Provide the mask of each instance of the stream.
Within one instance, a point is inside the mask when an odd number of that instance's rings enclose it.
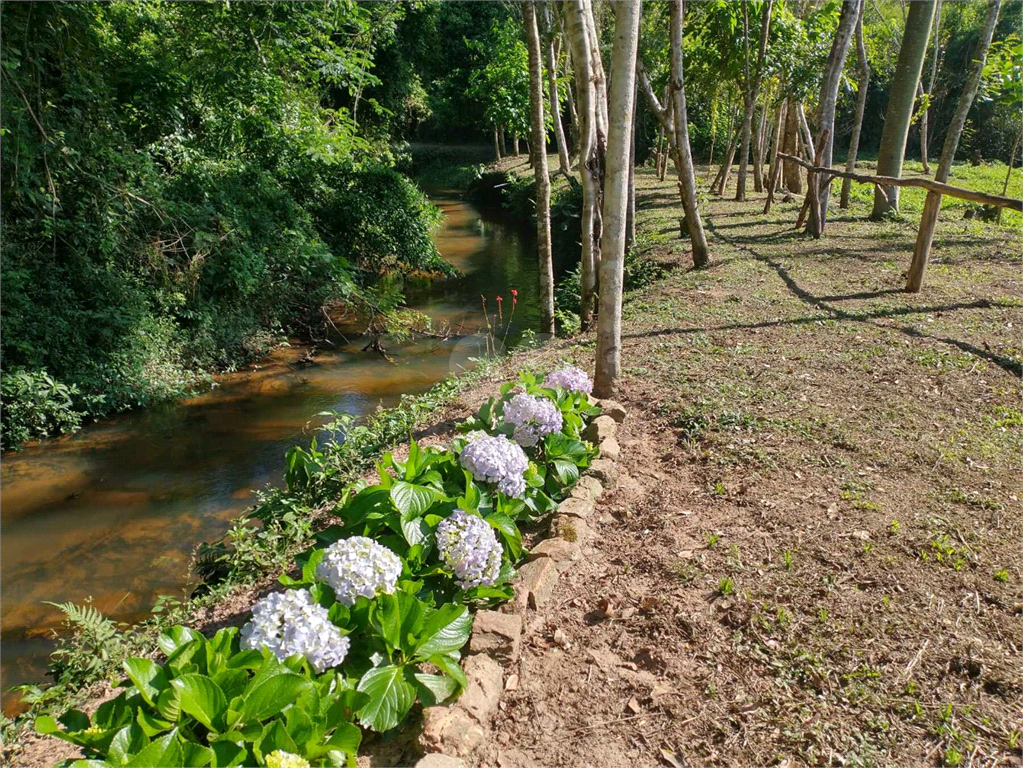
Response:
[[[294,342],[239,372],[220,376],[209,390],[182,401],[119,416],[87,427],[73,435],[30,446],[4,457],[0,465],[3,599],[1,628],[3,708],[9,714],[18,709],[18,698],[10,686],[43,681],[62,612],[43,602],[88,601],[117,621],[133,622],[148,616],[159,593],[182,597],[194,582],[189,565],[196,545],[222,536],[231,521],[255,502],[255,490],[282,482],[284,452],[295,443],[307,444],[319,412],[334,410],[360,414],[397,403],[402,395],[420,393],[485,352],[483,337],[476,333],[484,323],[481,294],[492,317],[501,294],[504,320],[497,335],[513,343],[525,329],[538,327],[538,274],[533,223],[510,221],[506,211],[477,208],[450,190],[429,195],[446,215],[433,237],[442,255],[462,272],[462,277],[410,286],[406,291],[407,305],[462,333],[448,339],[426,338],[399,344],[383,339],[390,361],[375,351],[361,351],[369,339],[336,335],[316,348],[312,364],[303,361],[310,348]],[[518,302],[509,321],[513,288]]]

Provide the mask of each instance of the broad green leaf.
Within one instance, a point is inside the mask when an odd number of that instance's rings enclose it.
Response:
[[[448,603],[427,615],[415,651],[417,658],[425,659],[431,656],[460,650],[468,640],[472,625],[472,617],[465,606]]]
[[[283,722],[279,720],[274,720],[265,727],[262,734],[255,745],[258,752],[265,756],[277,750],[281,750],[293,754],[298,753],[298,747],[288,732]]]
[[[137,753],[128,761],[124,764],[126,768],[177,768],[183,765],[183,752],[178,739],[178,732],[176,728],[165,736],[153,742]]]
[[[401,527],[404,538],[410,547],[423,544],[424,548],[432,543],[433,532],[424,517],[415,517],[407,520],[403,518],[401,522]]]
[[[459,686],[455,680],[445,675],[439,675],[417,672],[413,675],[420,700],[424,706],[434,706],[442,703],[448,699],[457,691]]]
[[[72,733],[88,729],[91,725],[89,716],[77,709],[73,709],[66,712],[60,716],[59,721],[67,732]]]
[[[234,768],[240,766],[245,766],[254,764],[254,760],[250,759],[248,750],[244,747],[238,744],[227,741],[215,741],[210,746],[211,751],[215,754],[211,764],[219,768]]]
[[[362,733],[358,727],[351,723],[344,722],[340,724],[325,745],[331,751],[337,750],[343,752],[347,757],[347,763],[351,768],[355,767],[355,761],[361,741]]]
[[[193,742],[183,741],[182,745],[183,760],[182,765],[191,768],[202,768],[212,764],[215,754],[212,749]]]
[[[500,532],[509,548],[509,554],[513,560],[518,558],[521,553],[521,534],[517,526],[512,519],[502,512],[492,512],[484,518],[493,528]]]
[[[195,674],[188,674],[170,682],[179,692],[179,705],[182,710],[195,718],[209,729],[216,731],[223,730],[224,724],[223,720],[227,707],[227,698],[220,686],[207,676]]]
[[[263,681],[250,690],[245,697],[240,721],[244,723],[263,720],[288,706],[313,683],[301,675],[286,672],[278,674]]]
[[[396,595],[390,594],[381,594],[371,608],[371,623],[390,650],[399,649],[401,642],[401,613]]]
[[[146,735],[150,739],[170,729],[174,724],[170,721],[162,719],[151,713],[145,707],[141,707],[137,710],[136,721]]]
[[[145,703],[152,707],[162,691],[168,687],[168,682],[163,669],[158,665],[149,659],[132,657],[124,661],[122,666],[129,678],[138,690]]]
[[[127,762],[130,756],[140,751],[151,742],[139,724],[134,723],[123,728],[115,734],[109,749],[109,756],[117,765]]]
[[[400,723],[415,702],[416,690],[405,678],[403,667],[398,665],[388,665],[371,669],[362,676],[356,689],[369,695],[369,700],[358,712],[360,722],[363,726],[379,732],[390,730]]]
[[[574,462],[568,459],[558,458],[551,461],[554,469],[561,484],[566,486],[575,483],[579,477],[579,468]]]
[[[397,481],[390,489],[390,497],[396,509],[400,512],[402,522],[423,516],[439,499],[438,494],[432,489],[424,486],[412,484],[404,481]]]
[[[180,647],[200,637],[199,633],[189,628],[179,625],[162,632],[158,639],[158,644],[163,653],[169,657]]]
[[[462,690],[468,686],[468,681],[460,664],[457,654],[452,653],[450,654],[441,654],[430,657],[428,661],[453,679]]]

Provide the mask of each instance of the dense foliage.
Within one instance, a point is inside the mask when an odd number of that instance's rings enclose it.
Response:
[[[159,645],[166,658],[162,665],[142,656],[125,659],[123,691],[90,716],[78,710],[37,718],[36,729],[79,745],[93,765],[272,766],[303,759],[307,765],[354,765],[363,728],[385,732],[399,725],[417,701],[429,706],[454,698],[468,685],[459,661],[472,627],[471,607],[508,600],[514,593],[509,583],[524,552],[519,524],[553,511],[597,452],[579,436],[587,421],[600,413],[585,394],[590,382],[583,373],[570,368],[551,377],[566,386],[544,387],[543,378],[524,372],[460,427],[461,434],[448,449],[411,445],[406,461],[387,453],[377,465],[379,483],[356,482],[346,487],[333,513],[342,521],[315,534],[315,544],[296,558],[298,576],[280,575],[285,591],[265,597],[254,605],[251,620],[241,629],[222,629],[211,638],[179,625],[161,634]],[[558,430],[526,442],[523,487],[512,496],[467,470],[466,451],[486,440],[506,440],[531,419],[517,415],[524,397],[557,414]]]
[[[374,81],[372,55],[381,40],[392,40],[403,4],[149,4],[119,3],[26,3],[3,5],[2,96],[3,289],[4,445],[75,427],[83,416],[128,408],[185,391],[207,369],[228,367],[266,349],[332,301],[386,311],[400,295],[374,296],[373,279],[382,273],[445,269],[427,234],[439,215],[412,183],[394,171],[381,102],[369,100],[362,128],[355,121],[361,91]],[[42,375],[62,384],[59,393],[40,394]]]

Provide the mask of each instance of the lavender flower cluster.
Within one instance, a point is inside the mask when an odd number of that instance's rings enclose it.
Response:
[[[316,577],[331,586],[338,601],[347,606],[353,606],[359,595],[371,599],[382,593],[393,593],[402,568],[400,559],[390,550],[367,537],[356,536],[338,541],[326,548],[322,559],[316,567]]]
[[[496,483],[499,491],[509,497],[518,497],[525,491],[526,485],[524,474],[530,464],[520,446],[503,435],[478,437],[464,447],[460,457],[461,466],[469,471],[478,482]]]
[[[303,655],[318,674],[341,664],[349,649],[350,642],[329,619],[327,610],[313,600],[309,591],[303,589],[272,593],[257,602],[252,608],[252,619],[241,629],[241,648],[257,650],[266,647],[281,661],[295,654]]]
[[[514,426],[513,439],[521,445],[529,447],[534,446],[545,436],[561,430],[563,421],[561,411],[555,403],[546,397],[537,397],[522,393],[518,393],[503,408],[504,420]]]
[[[568,366],[546,376],[543,383],[547,388],[561,388],[565,390],[590,394],[592,390],[592,382],[586,372],[573,366]]]
[[[457,581],[462,589],[469,589],[478,586],[491,586],[497,582],[501,569],[502,547],[497,540],[492,527],[486,521],[457,508],[449,517],[439,523],[436,534],[439,555],[444,564],[454,572]]]

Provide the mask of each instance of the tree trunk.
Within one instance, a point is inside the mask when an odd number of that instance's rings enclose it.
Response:
[[[935,180],[943,183],[947,181],[965,122],[979,87],[987,54],[998,18],[1001,0],[989,0],[984,25],[972,63],[968,79],[962,91],[952,121],[947,130],[936,174]],[[926,199],[905,290],[918,293],[921,287],[941,203],[941,194],[929,192]]]
[[[525,0],[522,4],[527,41],[529,63],[531,136],[530,150],[536,185],[535,203],[540,277],[540,333],[555,334],[553,290],[554,286],[550,213],[550,186],[546,149],[546,130],[544,118],[544,96],[541,48],[534,3],[530,0]]]
[[[746,55],[745,83],[746,87],[738,177],[735,201],[745,201],[746,181],[749,150],[754,114],[764,70],[764,62],[774,0],[767,0],[762,9],[761,34],[755,72],[750,79],[748,56],[748,20],[747,16],[748,2],[744,0],[743,15]]]
[[[513,136],[513,151],[515,156],[520,156],[520,142],[519,137],[516,132]]]
[[[930,171],[928,152],[928,126],[929,100],[934,91],[937,73],[939,68],[939,61],[941,52],[940,43],[940,36],[941,0],[937,0],[934,17],[932,66],[927,90],[922,93],[928,100],[928,106],[922,110],[920,120],[920,150],[923,172],[929,175]]]
[[[1003,184],[1002,197],[1006,196],[1010,181],[1016,155],[1023,140],[1023,126],[1022,124],[1018,133],[1012,149],[1005,179]],[[996,218],[996,222],[1000,222],[1003,208],[999,206]]]
[[[663,155],[664,141],[664,128],[662,124],[658,131],[658,136],[656,145],[655,164],[655,173],[659,180],[661,177],[661,172],[662,164],[664,159]]]
[[[561,118],[561,108],[557,85],[557,73],[554,40],[552,36],[546,46],[548,85],[552,119],[559,158],[559,166],[563,174],[570,175],[571,171],[568,148]]]
[[[636,92],[633,96],[633,120],[628,167],[628,198],[626,228],[626,247],[629,251],[635,246],[636,238],[636,214],[635,163],[637,122],[638,111],[638,83],[635,87]]]
[[[797,103],[790,97],[787,102],[785,129],[785,134],[783,146],[785,154],[798,155],[798,128]],[[801,170],[796,163],[786,160],[784,164],[784,170],[785,188],[792,193],[798,194],[802,191]]]
[[[891,87],[877,160],[877,175],[900,178],[916,92],[935,10],[935,0],[915,0],[909,6],[904,34]],[[899,187],[875,188],[873,211],[870,218],[877,221],[890,211],[898,211]]]
[[[508,156],[507,148],[508,146],[506,139],[505,129],[502,126],[499,130],[500,144],[502,152],[505,156]]]
[[[861,0],[860,12],[856,28],[856,41],[859,72],[859,79],[854,121],[848,152],[846,167],[846,172],[853,173],[855,169],[859,142],[865,109],[870,76],[871,72],[863,38],[863,17],[866,7],[865,0]],[[840,203],[840,208],[845,209],[849,207],[851,188],[851,179],[845,178],[842,183]]]
[[[712,185],[711,191],[720,196],[724,195],[734,158],[741,129],[733,131],[726,151],[725,160],[720,169],[717,177]]]
[[[494,151],[495,149],[496,160],[500,161],[502,158],[502,154],[500,142],[499,137],[499,132],[496,126],[493,130]]]
[[[831,51],[826,66],[818,101],[817,124],[818,135],[817,148],[821,159],[819,165],[826,168],[831,168],[833,156],[833,139],[836,105],[840,80],[846,57],[854,32],[862,0],[844,0]],[[821,236],[827,217],[831,185],[831,177],[821,181],[815,174],[814,182],[817,186],[815,197],[817,204],[810,208],[809,233],[817,239]]]
[[[581,217],[581,290],[580,313],[581,326],[585,331],[592,322],[597,267],[600,261],[602,186],[604,155],[603,137],[598,135],[598,111],[592,55],[586,18],[588,10],[584,0],[565,0],[563,8],[567,33],[569,37],[578,101],[579,167],[583,198]]]
[[[763,192],[763,169],[768,130],[767,117],[769,111],[767,98],[765,98],[755,133],[753,163],[754,192]]]
[[[614,115],[614,120],[608,127],[607,170],[603,217],[605,226],[602,237],[600,272],[600,308],[598,320],[594,385],[594,396],[605,398],[615,395],[620,372],[622,299],[629,155],[633,121],[636,63],[642,2],[636,1],[617,4],[614,42],[612,52],[609,114]]]

